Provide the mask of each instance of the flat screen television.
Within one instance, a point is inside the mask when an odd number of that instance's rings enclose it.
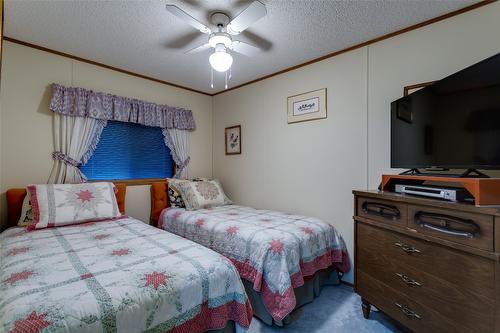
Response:
[[[500,53],[480,62],[391,103],[391,167],[412,169],[417,168],[496,169],[500,169]]]

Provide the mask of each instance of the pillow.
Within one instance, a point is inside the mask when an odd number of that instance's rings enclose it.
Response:
[[[30,194],[33,212],[33,223],[27,227],[30,230],[39,229],[99,220],[114,218],[121,216],[115,195],[115,187],[113,183],[101,182],[94,183],[66,184],[30,185],[27,188]]]
[[[28,191],[25,197],[24,196],[20,218],[18,222],[18,226],[25,227],[32,223],[33,222],[32,207],[31,205],[29,192]]]
[[[168,193],[170,205],[170,207],[175,208],[185,208],[185,204],[183,200],[181,195],[176,188],[176,184],[180,183],[181,182],[189,182],[189,180],[171,178],[167,178],[168,184]],[[191,181],[203,181],[208,179],[202,178],[195,178]]]
[[[231,204],[231,202],[225,194],[218,180],[202,180],[204,181],[188,182],[182,182],[175,184],[176,190],[181,194],[187,210],[194,210]]]
[[[169,203],[170,201],[170,207],[175,208],[185,208],[185,205],[181,195],[179,194],[177,190],[173,189],[175,188],[169,184],[168,191]]]

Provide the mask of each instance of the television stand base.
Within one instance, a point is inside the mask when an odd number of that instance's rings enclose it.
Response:
[[[489,178],[491,177],[481,172],[476,169],[467,169],[465,172],[458,176],[461,178]],[[475,174],[475,175],[473,174],[474,172]]]
[[[417,168],[412,168],[401,173],[398,175],[421,176],[446,177],[453,178],[489,178],[491,177],[481,172],[476,169],[468,169],[464,171],[464,172],[460,174],[444,173],[422,172]],[[442,168],[444,169],[439,169],[439,171],[447,171],[450,169],[446,169]]]

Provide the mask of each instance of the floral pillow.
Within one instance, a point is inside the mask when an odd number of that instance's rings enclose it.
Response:
[[[168,178],[167,177],[168,185],[168,193],[170,205],[170,207],[175,208],[185,208],[185,204],[183,199],[181,195],[176,188],[176,184],[183,182],[189,182],[189,180],[180,179]],[[195,178],[191,181],[204,181],[208,179],[202,178]]]
[[[189,180],[175,179],[173,179],[169,178],[168,180],[167,178],[168,184],[168,194],[170,203],[170,207],[175,208],[185,208],[185,204],[180,193],[178,191],[176,187],[177,184],[184,182],[189,182]]]
[[[32,207],[31,205],[29,192],[28,192],[25,197],[23,201],[20,219],[19,218],[18,225],[18,226],[25,227],[32,223],[33,222]]]
[[[113,183],[101,182],[95,183],[65,184],[29,185],[27,188],[30,194],[33,213],[33,223],[28,226],[29,230],[39,229],[79,223],[104,219],[115,218],[121,216],[115,196],[115,187]]]
[[[187,210],[194,210],[230,204],[232,203],[225,194],[218,180],[205,180],[201,181],[184,182],[175,184],[177,191],[181,194]]]

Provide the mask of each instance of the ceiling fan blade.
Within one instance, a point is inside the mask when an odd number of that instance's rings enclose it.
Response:
[[[233,41],[231,48],[234,52],[240,53],[247,56],[253,56],[259,53],[262,50],[257,47],[247,43],[239,41]]]
[[[245,30],[241,35],[252,44],[258,47],[263,51],[268,51],[272,49],[273,45],[273,43],[265,38],[256,34],[255,34],[248,30]]]
[[[267,11],[265,5],[258,1],[254,1],[231,21],[227,27],[227,32],[233,35],[237,35],[246,29],[255,22],[266,15]]]
[[[187,33],[176,37],[174,39],[165,41],[163,44],[166,48],[173,49],[185,49],[188,45],[192,45],[195,41],[195,40],[200,39],[200,35],[203,39],[206,38],[200,34],[199,31],[191,30]]]
[[[211,30],[206,26],[175,5],[166,5],[166,9],[171,13],[184,21],[200,31],[200,32],[210,34]]]
[[[209,43],[206,43],[189,50],[185,52],[185,54],[189,54],[198,53],[206,50],[211,48],[211,47]]]

